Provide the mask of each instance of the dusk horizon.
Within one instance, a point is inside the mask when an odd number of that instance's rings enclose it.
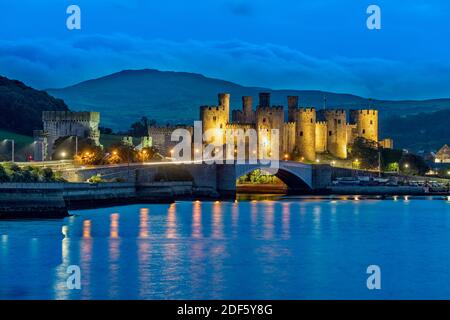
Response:
[[[309,4],[289,0],[279,4],[273,0],[260,4],[255,1],[223,0],[209,6],[203,6],[201,1],[194,1],[188,5],[180,0],[172,0],[156,6],[144,1],[79,1],[85,10],[80,31],[55,28],[66,19],[64,3],[55,3],[51,0],[37,2],[24,0],[19,3],[0,3],[0,9],[4,15],[0,23],[0,74],[20,80],[38,89],[59,88],[122,70],[148,68],[199,73],[209,77],[224,79],[244,85],[282,89],[288,88],[349,93],[375,99],[401,100],[410,99],[436,99],[450,97],[450,89],[444,84],[450,82],[450,47],[443,38],[448,25],[443,13],[448,5],[445,1],[411,1],[406,4],[379,1],[383,8],[383,27],[375,33],[367,29],[365,24],[367,4],[349,0],[337,3],[322,0]],[[36,25],[32,27],[26,22],[35,19]],[[45,15],[46,19],[37,19],[41,15]]]

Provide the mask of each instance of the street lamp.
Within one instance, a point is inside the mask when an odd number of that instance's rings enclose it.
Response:
[[[8,142],[8,141],[12,143],[11,161],[14,162],[15,145],[15,143],[13,139],[4,139],[3,142]]]
[[[66,153],[64,150],[62,153],[61,151],[61,157],[64,158],[65,158],[67,154]]]

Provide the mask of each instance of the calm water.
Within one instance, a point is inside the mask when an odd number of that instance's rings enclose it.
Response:
[[[204,202],[180,202],[170,205],[137,205],[104,209],[76,211],[72,217],[57,221],[0,221],[0,299],[93,299],[271,299],[355,298],[372,299],[417,298],[450,298],[450,202],[443,200],[364,200],[364,201],[287,199],[275,201]],[[380,265],[382,290],[370,292],[366,287],[366,267],[372,264]],[[81,268],[82,290],[68,290],[66,286],[68,265],[77,265]]]

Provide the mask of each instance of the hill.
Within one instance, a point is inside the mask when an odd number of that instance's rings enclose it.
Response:
[[[265,91],[272,93],[272,104],[286,105],[286,95],[300,95],[300,104],[319,108],[323,106],[324,97],[327,96],[327,107],[354,108],[368,107],[369,103],[368,99],[354,95],[310,90],[272,90],[267,88],[247,87],[224,80],[209,78],[199,74],[182,72],[166,72],[149,69],[142,70],[126,70],[96,79],[90,80],[65,88],[46,90],[52,95],[63,99],[75,110],[93,110],[101,112],[102,118],[102,125],[119,130],[125,129],[132,123],[143,116],[156,120],[161,123],[189,123],[199,118],[199,105],[212,104],[217,104],[217,92],[227,92],[231,94],[231,109],[237,109],[241,107],[241,96],[250,95],[254,97],[254,105],[256,105],[258,92]],[[437,99],[420,101],[397,101],[373,100],[370,104],[380,110],[380,116],[384,118],[399,115],[412,114],[425,111],[430,112],[445,109],[450,109],[450,99]]]
[[[54,98],[44,91],[39,91],[27,86],[21,82],[16,80],[11,80],[7,78],[0,76],[0,128],[6,130],[26,135],[32,135],[34,129],[38,129],[42,127],[42,111],[63,110],[68,110],[67,105],[60,99]]]
[[[394,146],[409,149],[415,151],[423,150],[428,151],[437,150],[445,144],[450,144],[450,128],[449,124],[450,114],[450,110],[442,110],[437,112],[427,113],[422,113],[405,116],[395,116],[380,123],[380,129],[384,136],[388,136],[394,138]]]
[[[2,140],[8,139],[14,140],[15,144],[15,161],[25,161],[29,155],[33,155],[33,139],[31,136],[23,135],[8,131],[2,130],[0,128],[0,162],[5,161],[11,161],[11,143],[9,142],[6,143]]]

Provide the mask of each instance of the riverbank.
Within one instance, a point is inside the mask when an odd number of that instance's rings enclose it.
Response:
[[[157,182],[136,184],[132,183],[100,183],[96,184],[84,183],[0,183],[0,219],[51,218],[62,218],[68,216],[68,210],[109,207],[119,205],[138,204],[172,203],[177,200],[216,200],[222,198],[213,188],[197,187],[190,181],[184,182]],[[306,196],[337,196],[342,195],[371,196],[379,198],[402,196],[424,196],[435,195],[448,197],[450,193],[426,193],[422,187],[408,186],[333,186],[328,188],[301,193]],[[277,184],[273,185],[269,184],[258,185],[254,184],[237,185],[237,194],[269,195],[285,195],[290,193],[285,185]]]
[[[133,183],[100,183],[96,184],[84,183],[0,183],[0,219],[49,218],[60,218],[68,216],[68,211],[89,208],[99,208],[117,205],[123,205],[141,203],[145,204],[162,203],[173,203],[176,199],[197,198],[209,198],[218,196],[214,191],[206,188],[195,188],[191,182],[155,182],[137,185]]]

